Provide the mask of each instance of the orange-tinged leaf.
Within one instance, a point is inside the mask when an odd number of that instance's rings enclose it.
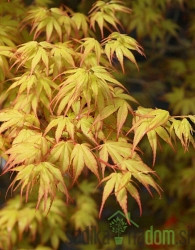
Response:
[[[95,120],[91,117],[84,117],[80,119],[77,125],[79,127],[80,127],[84,135],[88,138],[94,143],[97,145],[98,145],[94,137],[92,126],[93,120]]]
[[[66,129],[70,136],[73,141],[74,139],[74,133],[75,135],[74,126],[73,122],[72,124],[68,118],[66,121]]]
[[[83,41],[84,39],[83,45],[82,43],[81,48],[85,47],[84,52],[82,57],[81,64],[82,64],[84,60],[89,54],[91,52],[94,50],[97,58],[97,62],[99,63],[101,55],[101,50],[102,52],[101,46],[98,41],[93,38],[84,38]]]
[[[110,64],[112,64],[112,60],[115,52],[117,58],[119,61],[123,71],[124,73],[124,67],[123,60],[124,62],[124,57],[126,57],[138,67],[136,60],[131,50],[135,50],[142,55],[144,55],[142,47],[137,43],[135,39],[132,38],[125,34],[122,34],[118,32],[113,32],[104,40],[103,44],[105,44],[105,53],[109,60]]]
[[[46,129],[44,134],[47,134],[53,127],[57,127],[56,131],[55,132],[55,137],[57,142],[59,142],[59,140],[61,137],[64,130],[66,129],[66,130],[69,134],[72,139],[74,139],[74,124],[70,121],[72,121],[71,118],[62,116],[57,116],[59,117],[54,118],[49,124]]]
[[[41,59],[42,56],[41,51],[40,49],[39,49],[35,56],[33,58],[31,65],[31,74],[32,74],[35,68]]]
[[[63,153],[64,145],[64,143],[67,143],[62,141],[58,143],[52,148],[52,149],[49,156],[49,161],[52,163],[56,163],[58,161],[60,157]]]
[[[132,174],[130,173],[132,172],[126,171],[128,172],[123,172],[125,173],[121,175],[123,176],[120,176],[119,180],[121,181],[118,181],[119,184],[116,191],[118,190],[118,191],[123,188],[127,186],[126,185],[130,182]]]
[[[50,23],[49,21],[46,27],[46,33],[47,41],[49,41],[52,33],[53,31],[53,25],[51,20]]]
[[[123,159],[129,158],[131,154],[132,144],[126,142],[120,141],[116,141],[118,142],[108,140],[107,142],[102,145],[101,144],[101,148],[103,148],[105,147],[108,153],[111,157],[114,163],[116,164],[120,164],[125,160]]]
[[[140,198],[139,192],[137,190],[133,185],[134,184],[129,183],[126,187],[127,190],[130,194],[136,201],[139,207],[140,212],[140,216],[142,213],[142,208]]]
[[[56,128],[55,137],[57,142],[59,142],[59,140],[61,136],[63,131],[66,124],[66,119],[60,118],[62,119],[58,119],[57,130]]]
[[[135,173],[133,174],[136,179],[146,188],[151,195],[152,197],[152,194],[150,190],[149,186],[151,186],[157,191],[160,196],[161,196],[161,190],[160,186],[156,183],[155,182],[152,177],[148,174],[140,173]]]
[[[61,184],[62,188],[62,189],[59,190],[65,193],[67,200],[69,196],[69,195],[63,179],[63,177],[59,169],[55,167],[56,166],[51,163],[47,162],[40,162],[42,163],[26,165],[21,166],[19,172],[18,168],[12,169],[12,171],[17,171],[18,171],[18,172],[16,176],[12,182],[9,188],[13,189],[16,183],[19,181],[15,189],[21,186],[21,196],[23,192],[23,190],[26,190],[26,201],[28,200],[29,192],[29,187],[31,186],[30,192],[34,186],[34,183],[37,183],[39,187],[38,195],[38,199],[36,208],[38,208],[41,201],[42,199],[44,202],[44,209],[46,209],[46,204],[49,197],[51,198],[51,202],[54,200],[56,192],[58,188],[58,184]]]
[[[32,104],[31,102],[32,109],[35,115],[37,116],[37,110],[38,104],[38,100],[37,96],[34,96],[32,99]]]
[[[70,165],[71,161],[71,155],[74,145],[71,141],[62,141],[58,143],[57,143],[51,151],[49,157],[49,161],[51,161],[53,163],[59,162],[60,164],[60,168],[63,173],[65,173],[68,169]]]
[[[120,47],[119,47],[117,48],[116,49],[116,56],[119,61],[121,65],[121,67],[124,73],[124,70],[123,57],[123,53]]]
[[[115,186],[117,175],[116,173],[113,173],[109,175],[109,180],[107,181],[105,186],[104,189],[103,193],[101,206],[99,214],[99,218],[100,217],[105,203],[107,199],[112,192]],[[102,181],[103,181],[106,179],[104,178]],[[108,177],[106,178],[107,180],[108,178]]]
[[[106,118],[115,112],[118,108],[117,106],[113,105],[108,105],[110,106],[106,106],[100,113],[101,120],[105,119]]]
[[[48,133],[50,129],[51,130],[53,127],[57,126],[58,122],[58,119],[53,119],[46,128],[45,131],[44,135]]]
[[[132,127],[127,134],[131,131],[134,130],[135,132],[133,143],[133,151],[145,134],[147,134],[149,131],[154,130],[160,126],[162,125],[166,125],[167,121],[168,123],[169,116],[169,112],[164,110],[158,109],[153,110],[140,107],[139,107],[137,113],[136,111],[136,116],[134,120],[134,123]]]
[[[134,152],[133,157],[128,159],[124,159],[122,163],[121,164],[123,170],[127,170],[131,172],[130,173],[147,173],[147,174],[150,173],[155,173],[152,169],[147,166],[141,159],[136,152]]]
[[[57,115],[59,115],[63,112],[65,107],[66,107],[74,92],[74,88],[72,91],[67,94],[66,95],[64,98],[62,98],[57,110]]]
[[[126,48],[122,47],[121,49],[123,52],[124,56],[126,56],[130,61],[136,65],[136,66],[138,70],[138,66],[135,58],[132,52],[130,51]]]
[[[102,175],[104,179],[104,175],[106,164],[104,164],[107,163],[108,161],[108,152],[106,147],[102,147],[100,151],[99,152],[99,158],[105,162],[105,163],[102,163],[104,162],[99,163],[101,164],[102,171]]]
[[[76,144],[73,149],[72,153],[71,154],[71,159],[73,170],[73,176],[74,174],[73,183],[77,180],[77,179],[81,173],[84,167],[84,161],[83,152],[82,148],[80,144]]]
[[[129,13],[130,11],[131,10],[121,4],[123,3],[122,2],[116,1],[111,1],[107,2],[103,1],[96,1],[90,11],[90,23],[91,27],[95,30],[95,24],[97,23],[100,29],[102,37],[103,37],[103,27],[108,28],[106,29],[110,30],[109,24],[117,30],[118,30],[117,24],[118,25],[122,26],[121,25],[119,21],[116,17],[116,12],[122,12]]]
[[[135,130],[133,144],[133,151],[143,137],[148,131],[149,124],[148,123],[148,122],[143,120],[143,121]]]
[[[179,139],[181,142],[181,143],[185,150],[188,150],[189,145],[190,141],[195,149],[195,144],[193,136],[192,138],[193,129],[191,125],[187,119],[185,118],[184,118],[181,120],[177,120],[173,118],[170,119],[172,123],[170,130],[171,135],[172,133],[173,129],[176,135]]]
[[[166,129],[161,126],[160,126],[156,128],[155,131],[158,135],[160,137],[171,146],[173,147],[172,144],[170,137],[170,136],[167,131]]]
[[[61,42],[62,39],[62,30],[60,25],[59,24],[55,19],[53,22],[53,24],[55,29],[60,39]]]
[[[129,182],[131,178],[131,173],[128,172],[123,175],[122,174],[118,174],[116,183],[115,188],[115,195],[117,200],[124,212],[124,213],[126,216],[128,223],[130,223],[128,216],[127,205],[127,193],[126,186]]]
[[[49,72],[49,61],[48,56],[45,50],[41,48],[41,58],[46,68],[46,72],[47,76],[49,74],[48,70]]]
[[[78,30],[81,30],[81,28],[85,36],[87,35],[88,27],[88,22],[87,24],[88,18],[82,13],[73,13],[73,15],[71,19],[75,24]]]
[[[94,156],[87,145],[88,144],[81,144],[81,146],[83,150],[83,155],[85,164],[98,178],[99,180],[98,167],[97,162]]]
[[[168,121],[169,116],[169,112],[165,110],[157,109],[153,111],[152,111],[150,115],[155,115],[155,117],[151,120],[150,125],[150,129],[151,129],[155,128],[164,124]]]
[[[123,102],[122,106],[119,109],[117,115],[117,136],[119,136],[119,134],[121,130],[121,129],[125,122],[128,114],[128,107],[126,102]]]
[[[128,221],[130,223],[128,216],[127,205],[127,193],[126,188],[122,188],[118,190],[115,189],[115,195],[117,200],[124,212],[124,214],[125,214]]]
[[[156,156],[157,144],[157,140],[156,131],[152,130],[153,131],[149,131],[147,134],[149,142],[153,152],[153,165],[154,167]]]

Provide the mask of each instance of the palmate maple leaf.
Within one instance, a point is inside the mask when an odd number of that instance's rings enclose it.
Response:
[[[59,140],[64,130],[66,130],[70,136],[72,140],[74,140],[74,136],[75,132],[74,127],[74,118],[68,117],[59,116],[51,121],[47,127],[44,134],[47,134],[53,127],[57,127],[55,134],[56,141],[59,142]]]
[[[59,166],[62,173],[66,173],[69,168],[71,164],[71,155],[74,147],[74,143],[70,140],[66,141],[60,141],[59,143],[55,144],[53,148],[52,148],[48,157],[49,162],[53,163]]]
[[[150,145],[152,147],[153,153],[153,164],[154,166],[156,156],[157,142],[157,135],[158,135],[165,141],[172,146],[170,136],[168,132],[164,127],[168,124],[168,120],[170,116],[168,111],[163,110],[159,109],[147,109],[142,107],[138,107],[137,111],[135,112],[135,116],[133,120],[133,125],[131,129],[129,130],[127,134],[134,130],[134,135],[132,152],[134,150],[142,138],[147,134]]]
[[[108,3],[107,3],[103,1],[96,1],[93,6],[89,13],[90,23],[90,25],[94,31],[95,29],[95,24],[97,23],[100,29],[102,37],[104,36],[103,31],[104,26],[106,29],[111,30],[109,26],[110,26],[118,30],[118,25],[121,26],[121,24],[119,20],[118,20],[116,16],[116,12],[130,13],[131,11],[130,9],[124,6],[122,1],[115,1],[113,0]]]
[[[45,212],[42,209],[43,202],[40,203],[41,209],[39,210],[35,210],[36,204],[34,201],[29,201],[27,206],[24,205],[23,199],[18,195],[17,195],[7,202],[5,207],[0,210],[0,218],[1,236],[0,247],[5,249],[8,245],[10,249],[12,243],[16,244],[17,240],[15,236],[21,241],[24,233],[34,241],[38,235],[43,236],[44,234],[44,239],[51,242],[52,247],[56,250],[61,240],[67,241],[67,236],[63,229],[66,222],[67,210],[64,202],[60,197],[56,197],[48,214],[48,210],[50,205],[48,200],[47,204],[47,208]],[[45,224],[49,225],[47,230],[43,227],[39,226]]]
[[[117,200],[122,208],[126,216],[128,223],[130,223],[128,216],[127,205],[127,190],[136,200],[138,204],[140,209],[140,214],[142,210],[141,208],[141,204],[139,194],[137,190],[133,185],[129,183],[131,179],[131,173],[128,172],[124,174],[118,173],[113,173],[111,174],[107,177],[102,180],[102,182],[105,181],[107,181],[103,192],[102,202],[99,214],[99,218],[101,216],[102,210],[105,202],[112,192],[114,190],[115,195]]]
[[[66,186],[62,175],[59,169],[55,167],[56,166],[48,162],[42,162],[40,163],[36,164],[22,165],[14,168],[11,170],[17,172],[16,176],[12,182],[9,187],[12,190],[17,188],[20,187],[21,193],[21,197],[25,189],[26,193],[26,202],[28,199],[29,193],[31,192],[35,184],[39,186],[38,193],[38,199],[36,208],[38,208],[42,199],[44,200],[44,211],[46,208],[48,197],[49,195],[51,199],[51,203],[52,203],[56,196],[56,191],[59,190],[65,194],[68,201],[69,196],[68,191]]]
[[[83,52],[82,59],[80,64],[81,66],[87,56],[90,52],[95,51],[95,54],[97,58],[97,64],[99,64],[101,56],[101,55],[103,51],[101,47],[101,45],[96,39],[92,38],[82,38],[83,42],[80,47],[82,52],[82,50],[84,50]]]
[[[88,23],[89,21],[87,16],[86,16],[82,13],[72,13],[71,21],[73,21],[73,24],[71,25],[76,26],[77,31],[83,30],[81,31],[83,32],[85,36],[87,36],[88,30]]]
[[[50,141],[44,137],[43,137],[41,133],[36,132],[30,129],[22,129],[17,135],[14,140],[13,139],[12,145],[5,153],[9,156],[5,167],[4,173],[10,171],[13,167],[17,165],[26,164],[28,165],[41,160],[42,159],[44,155],[46,155],[51,145]]]
[[[95,99],[96,104],[97,102],[98,95],[102,95],[103,99],[111,99],[112,95],[110,92],[111,86],[116,86],[124,88],[120,82],[113,78],[111,74],[104,67],[100,66],[95,66],[89,69],[81,67],[66,71],[62,73],[66,76],[65,80],[60,84],[60,90],[54,98],[51,104],[55,103],[54,109],[58,106],[57,110],[57,114],[60,115],[64,111],[65,116],[69,110],[75,102],[79,100],[81,96],[82,97],[90,109],[91,101]]]
[[[136,152],[133,153],[133,157],[130,157],[133,145],[124,141],[112,142],[114,141],[108,141],[100,146],[99,157],[101,163],[102,173],[104,177],[105,167],[110,165],[108,162],[109,156],[110,156],[114,164],[115,171],[121,170],[121,172],[112,173],[108,176],[102,179],[100,183],[107,181],[103,193],[102,202],[99,215],[100,217],[105,202],[109,196],[114,190],[115,195],[119,203],[127,217],[127,191],[135,199],[139,206],[140,215],[142,211],[140,198],[139,193],[134,184],[135,180],[141,183],[148,191],[152,195],[150,190],[150,186],[154,188],[160,195],[161,189],[152,178],[151,174],[155,174],[155,172],[151,169],[144,163]]]
[[[36,39],[46,28],[46,33],[47,41],[49,41],[51,37],[52,34],[56,32],[61,42],[62,38],[62,28],[59,22],[58,18],[62,15],[63,15],[63,11],[60,9],[56,8],[52,8],[49,10],[43,7],[38,7],[29,11],[23,21],[24,24],[31,22],[32,26],[31,32],[35,31],[34,32],[34,39]]]
[[[136,51],[142,55],[144,55],[143,50],[143,49],[134,38],[130,37],[125,34],[121,34],[117,32],[113,32],[104,40],[103,45],[105,44],[105,54],[106,54],[108,58],[110,63],[112,64],[112,60],[115,54],[120,63],[121,66],[124,73],[124,65],[123,60],[124,62],[124,57],[126,57],[133,63],[138,67],[136,60],[131,50],[135,50]]]
[[[31,128],[33,127],[38,129],[40,127],[40,123],[38,119],[34,115],[30,114],[26,114],[23,112],[16,109],[5,109],[0,111],[0,122],[2,122],[1,126],[0,127],[0,134],[1,134],[6,131],[9,131],[9,133],[8,137],[11,137],[16,131],[20,132],[22,128]]]
[[[136,201],[139,207],[140,211],[140,216],[142,213],[142,209],[140,197],[139,193],[137,189],[133,183],[132,177],[134,177],[142,184],[147,188],[148,192],[152,195],[151,190],[150,192],[149,186],[152,186],[159,194],[159,196],[161,192],[161,188],[158,186],[150,175],[145,173],[132,174],[130,173],[132,172],[129,171],[122,173],[113,173],[103,179],[102,179],[101,183],[106,181],[106,186],[105,184],[102,199],[102,203],[100,208],[99,217],[100,217],[106,200],[111,194],[114,190],[114,193],[118,202],[123,210],[126,216],[128,222],[130,223],[128,216],[127,203],[127,193],[129,193]]]
[[[195,116],[190,115],[192,116],[187,116],[181,120],[178,120],[174,118],[171,118],[170,120],[172,123],[170,129],[170,134],[173,135],[173,133],[175,134],[178,139],[179,139],[181,143],[184,148],[185,151],[187,151],[189,147],[190,142],[191,143],[195,149],[195,143],[194,139],[192,135],[194,130],[193,129],[190,123],[186,118],[189,117],[191,121],[195,124]]]
[[[28,63],[30,63],[30,70],[31,68],[30,74],[31,74],[36,70],[34,69],[42,64],[39,62],[42,62],[46,69],[47,74],[48,76],[49,64],[49,52],[46,50],[54,48],[53,47],[52,44],[48,43],[45,41],[39,43],[36,41],[30,41],[26,43],[19,46],[14,55],[16,59],[12,67],[18,64],[17,69],[18,69]]]
[[[83,143],[81,144],[76,144],[73,149],[71,153],[71,158],[73,177],[73,183],[75,182],[81,173],[85,165],[91,172],[92,172],[96,175],[99,180],[98,166],[97,161],[94,155],[91,151],[88,144],[87,143]]]

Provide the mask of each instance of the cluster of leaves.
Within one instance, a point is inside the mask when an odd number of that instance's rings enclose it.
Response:
[[[192,124],[195,124],[195,116],[189,114],[184,117],[170,115],[168,111],[160,109],[137,107],[137,102],[128,92],[121,82],[114,77],[115,67],[118,61],[124,73],[124,61],[126,57],[138,68],[133,52],[144,55],[142,48],[134,38],[120,32],[121,24],[116,14],[132,12],[119,1],[113,0],[109,2],[96,1],[90,11],[88,16],[81,13],[74,12],[67,7],[55,8],[49,8],[38,6],[31,6],[24,18],[18,9],[19,22],[11,21],[13,17],[2,16],[2,25],[9,21],[2,31],[0,39],[0,79],[2,83],[0,119],[0,132],[2,136],[1,151],[2,155],[7,161],[3,173],[12,173],[13,177],[9,188],[11,191],[20,190],[21,196],[25,193],[27,203],[30,210],[29,200],[33,192],[37,192],[37,202],[33,208],[39,208],[43,203],[43,209],[47,211],[48,203],[50,208],[49,215],[53,209],[58,192],[63,193],[67,200],[71,200],[71,190],[75,188],[75,184],[91,172],[96,178],[94,182],[100,184],[105,183],[99,215],[101,215],[105,202],[114,191],[117,201],[127,216],[127,192],[137,201],[141,213],[142,209],[139,192],[136,186],[141,183],[151,193],[151,187],[161,194],[161,189],[154,179],[155,171],[145,164],[141,156],[142,151],[138,146],[146,134],[153,152],[153,165],[155,161],[157,146],[160,138],[172,147],[176,138],[180,141],[186,151],[190,143],[195,147]],[[97,214],[96,204],[89,194],[73,195],[77,208],[71,219],[76,229],[83,229],[88,225],[95,224],[95,218]],[[144,23],[157,29],[158,23],[165,26],[163,37],[167,34],[167,27],[171,28],[170,34],[175,35],[176,26],[163,23],[160,15],[157,11],[151,18]],[[130,30],[136,28],[139,37],[147,35],[140,31],[140,25],[137,21],[139,13],[133,5],[135,23],[131,22]],[[14,218],[10,223],[3,215],[0,215],[7,231],[9,223],[14,227],[20,213],[17,210]],[[65,240],[60,234],[51,238],[51,244],[53,248],[57,248],[59,244],[59,239]],[[152,5],[152,1],[141,1],[144,9],[148,4]],[[21,236],[24,230],[31,222],[27,221],[22,230],[18,229]],[[154,32],[152,39],[163,38]],[[48,240],[48,235],[53,233],[48,230],[46,239],[43,244]],[[99,29],[101,37],[94,35]],[[165,5],[156,4],[160,8],[164,9]],[[17,31],[19,27],[23,30],[21,34]],[[2,8],[8,4],[3,2]],[[107,31],[111,33],[105,38]],[[57,222],[60,228],[64,226]],[[148,28],[142,32],[149,32]],[[151,6],[145,9],[150,10]],[[140,19],[142,25],[144,21]]]
[[[136,32],[136,37],[142,44],[146,51],[146,55],[150,57],[150,60],[140,62],[141,71],[140,71],[139,75],[131,68],[131,76],[127,82],[130,82],[139,86],[143,89],[137,98],[148,105],[157,106],[150,97],[151,96],[156,100],[156,94],[162,98],[163,92],[164,94],[163,99],[169,103],[169,108],[174,115],[183,115],[194,114],[195,111],[194,106],[195,101],[194,98],[194,45],[193,19],[195,7],[194,5],[194,1],[185,1],[181,0],[177,1],[168,1],[164,0],[160,1],[143,1],[139,1],[126,2],[134,10],[131,16],[124,17],[124,22],[126,19],[126,29],[132,32]],[[165,21],[167,24],[167,29],[163,26]],[[149,93],[147,99],[145,92]]]
[[[41,206],[41,209],[36,211],[35,207],[36,205],[32,198],[29,202],[27,207],[24,205],[24,201],[18,195],[13,198],[9,200],[5,207],[1,209],[0,214],[0,237],[1,235],[0,245],[1,249],[10,249],[23,247],[23,248],[27,249],[31,248],[38,250],[43,250],[56,249],[59,245],[60,240],[67,241],[67,237],[65,233],[66,218],[67,214],[67,209],[64,202],[60,198],[56,198],[52,205],[49,213],[43,211],[43,206]],[[35,249],[35,243],[40,237],[41,239],[40,244],[38,243]],[[21,245],[21,238],[25,235],[26,240],[23,240]],[[47,206],[46,210],[48,211],[49,207],[49,202],[47,202]],[[52,248],[45,246],[51,244]]]
[[[70,219],[71,223],[73,223],[75,229],[78,230],[84,231],[87,227],[96,226],[97,226],[97,222],[96,219],[98,214],[97,205],[92,196],[95,192],[94,193],[95,187],[94,182],[89,182],[85,180],[79,184],[79,191],[75,194],[76,198],[76,205],[73,210],[73,214]]]
[[[177,31],[179,27],[177,24],[170,19],[166,17],[167,10],[167,6],[170,5],[169,1],[164,1],[142,0],[144,1],[139,0],[137,1],[131,1],[130,6],[133,10],[133,12],[130,18],[127,18],[131,20],[126,20],[126,22],[127,30],[130,32],[134,30],[136,31],[136,36],[140,39],[144,37],[150,37],[150,39],[154,42],[155,42],[159,39],[163,39],[167,37],[167,35],[177,36]],[[183,2],[184,1],[179,1],[181,6]]]
[[[39,194],[37,187],[32,193],[27,204],[25,199],[18,195],[8,201],[0,210],[0,248],[3,249],[22,249],[26,249],[47,250],[58,249],[61,241],[66,242],[68,245],[70,240],[68,237],[70,234],[71,229],[76,230],[85,230],[86,226],[96,225],[96,220],[98,212],[97,204],[92,197],[95,188],[94,183],[85,180],[79,184],[79,188],[74,188],[71,192],[77,202],[67,205],[63,198],[63,195],[57,192],[51,206],[51,200],[49,199],[45,202],[40,201],[39,209],[36,209],[36,201]]]
[[[170,108],[172,109],[174,114],[182,114],[180,115],[194,114],[195,111],[194,106],[195,100],[194,93],[195,89],[194,85],[195,77],[194,71],[195,61],[191,56],[185,61],[184,61],[180,59],[172,59],[168,62],[171,72],[171,76],[172,74],[174,78],[177,77],[178,81],[177,83],[173,82],[173,86],[171,92],[167,93],[165,96],[166,100],[170,103]],[[181,88],[181,84],[182,82],[182,86]]]
[[[163,108],[169,108],[170,114],[176,115],[170,120],[171,131],[175,130],[175,135],[180,139],[184,149],[188,149],[188,145],[194,138],[193,134],[188,132],[188,136],[181,132],[181,127],[185,126],[189,132],[195,129],[193,120],[195,112],[194,85],[194,55],[194,34],[193,30],[194,22],[193,20],[195,7],[194,1],[164,1],[151,1],[153,3],[151,7],[153,14],[158,13],[177,25],[176,36],[168,32],[164,37],[159,37],[154,41],[154,27],[161,26],[160,22],[155,24],[151,23],[146,27],[146,21],[142,23],[143,34],[140,34],[139,42],[143,45],[148,60],[139,62],[140,70],[139,74],[129,65],[126,64],[127,73],[124,79],[121,75],[120,79],[125,81],[131,91],[135,89],[136,93],[133,94],[141,103],[150,107],[159,106]],[[164,145],[161,153],[156,155],[158,159],[155,168],[162,181],[161,187],[164,191],[162,199],[158,200],[151,200],[148,204],[147,197],[144,202],[147,215],[143,215],[139,224],[145,225],[146,229],[148,228],[148,217],[152,218],[151,224],[156,225],[157,228],[165,229],[170,228],[178,232],[178,230],[189,230],[190,243],[186,241],[193,249],[194,243],[195,224],[193,220],[194,216],[194,196],[192,191],[194,184],[194,152],[193,147],[184,154],[182,148],[177,144],[173,144],[175,151],[170,150],[171,143]],[[145,154],[144,158],[149,162],[151,152],[148,146],[147,137],[146,140],[142,140],[141,146]],[[188,247],[184,244],[184,246],[174,246],[170,249],[184,249]],[[166,7],[163,11],[156,5],[160,2]],[[132,1],[133,4],[138,7],[143,1]],[[137,23],[142,17],[142,21],[146,16],[143,10]],[[130,28],[131,24],[128,20],[125,27]],[[165,246],[155,246],[160,249]],[[136,27],[132,29],[138,33]],[[145,31],[150,29],[150,33]],[[132,18],[131,14],[128,18]],[[164,35],[164,31],[160,34]],[[162,28],[157,31],[162,31]]]

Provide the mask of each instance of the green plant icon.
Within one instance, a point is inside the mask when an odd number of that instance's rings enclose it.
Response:
[[[115,237],[115,241],[116,245],[121,245],[123,240],[123,237],[118,236],[125,231],[128,225],[127,224],[123,219],[124,218],[115,217],[117,218],[115,218],[110,222],[110,226],[112,230],[112,232],[116,233],[117,235],[117,237]]]

